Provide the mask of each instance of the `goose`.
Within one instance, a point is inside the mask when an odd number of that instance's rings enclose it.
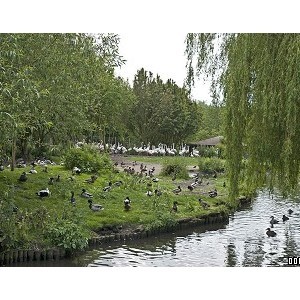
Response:
[[[51,193],[50,192],[48,188],[46,188],[46,189],[38,191],[37,193],[36,191],[36,195],[38,195],[40,197],[46,197],[50,196]]]
[[[77,175],[81,174],[81,169],[79,169],[79,168],[75,166],[72,171],[72,175],[77,174]]]
[[[131,199],[130,201],[129,197],[126,197],[124,201],[124,208],[127,212],[131,207]]]
[[[173,194],[174,192],[177,196],[182,190],[180,186],[177,187],[177,188],[173,190]]]
[[[93,204],[91,199],[90,201],[89,199],[89,208],[93,211],[99,211],[104,209],[102,205],[98,204]]]
[[[274,218],[274,216],[269,217],[271,218],[270,223],[271,225],[279,223],[279,221]]]
[[[156,196],[161,196],[162,194],[163,193],[159,190],[157,189],[156,188],[154,192]]]
[[[177,212],[178,210],[178,205],[177,207],[178,203],[177,201],[174,201],[173,204],[171,211],[172,212]]]
[[[93,195],[89,193],[84,189],[82,189],[82,193],[81,194],[80,193],[81,197],[88,198],[93,198]]]
[[[209,208],[210,206],[207,202],[203,201],[200,197],[198,200],[200,205],[205,209]]]
[[[71,195],[70,201],[74,206],[75,204],[75,200],[74,193],[72,190]]]
[[[292,208],[291,210],[290,208],[288,211],[289,214],[292,214],[293,212]]]
[[[283,222],[284,222],[290,219],[288,218],[290,217],[288,217],[284,215],[283,216],[282,218]]]
[[[112,187],[112,182],[109,182],[109,185],[103,188],[103,191],[107,192],[105,191],[110,191]]]
[[[275,237],[276,236],[276,232],[271,230],[270,228],[265,229],[267,230],[266,233],[268,236],[269,237]]]
[[[27,181],[27,177],[26,172],[23,172],[20,176],[18,180],[22,182],[23,182]]]

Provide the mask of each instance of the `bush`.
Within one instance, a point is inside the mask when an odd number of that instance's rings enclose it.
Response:
[[[176,178],[189,179],[188,172],[185,165],[181,162],[178,160],[172,163],[165,163],[162,169],[161,175],[166,176],[176,176]]]
[[[225,168],[225,162],[224,160],[213,157],[211,158],[200,158],[198,164],[200,172],[209,173],[213,173],[214,171],[219,172],[224,172]]]
[[[95,173],[102,169],[112,169],[112,164],[107,154],[100,154],[98,150],[94,149],[89,146],[85,146],[81,148],[72,148],[65,153],[64,162],[66,169],[72,169],[76,167],[80,168],[83,172],[91,173]]]

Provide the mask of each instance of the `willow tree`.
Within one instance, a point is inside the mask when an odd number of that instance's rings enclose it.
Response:
[[[239,185],[242,181],[249,191],[266,186],[271,189],[278,187],[285,195],[297,190],[298,184],[300,156],[300,98],[300,34],[187,34],[186,41],[187,66],[188,70],[187,84],[192,85],[194,74],[210,78],[212,93],[215,102],[224,102],[226,111],[225,133],[227,148],[228,170],[230,185],[230,197],[236,197],[239,192]]]

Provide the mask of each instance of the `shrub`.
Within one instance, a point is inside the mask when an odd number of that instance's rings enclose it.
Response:
[[[98,172],[101,169],[112,169],[112,164],[107,154],[100,154],[98,150],[94,149],[89,146],[85,146],[81,148],[72,148],[66,152],[64,159],[64,164],[67,169],[72,169],[76,167],[80,168],[83,172],[92,173]]]
[[[161,175],[166,176],[176,176],[176,178],[189,179],[188,172],[185,165],[181,162],[178,160],[176,161],[172,163],[165,163],[163,166],[162,170]]]
[[[219,172],[224,172],[225,168],[225,162],[224,160],[213,157],[211,158],[200,158],[198,163],[199,169],[201,172],[208,173],[213,173],[214,171]]]

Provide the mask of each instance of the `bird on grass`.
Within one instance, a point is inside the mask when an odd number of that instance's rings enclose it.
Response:
[[[91,184],[95,182],[97,178],[97,176],[95,175],[91,175],[91,178],[86,179],[85,182]]]
[[[26,172],[23,172],[20,176],[18,180],[21,182],[23,182],[27,181],[28,178],[27,177]]]
[[[122,185],[124,183],[121,181],[116,181],[113,185],[118,187]]]
[[[157,189],[156,188],[154,192],[156,196],[161,196],[162,194],[163,193],[159,190]]]
[[[177,195],[182,191],[181,187],[179,185],[177,188],[173,190],[173,193]]]
[[[207,202],[203,201],[200,197],[198,200],[200,205],[205,209],[209,208],[210,206]]]
[[[277,235],[275,231],[273,231],[269,228],[265,229],[267,230],[266,233],[268,236],[269,237],[275,237]]]
[[[89,208],[93,211],[99,211],[104,209],[102,205],[98,204],[93,204],[92,200],[90,199],[88,200],[89,206]]]
[[[153,194],[153,192],[149,190],[146,192],[147,197],[148,195],[150,198]]]
[[[74,192],[72,190],[71,195],[71,196],[70,200],[71,204],[75,205],[76,200],[75,202]]]
[[[112,186],[112,182],[109,182],[108,186],[104,187],[103,190],[105,192],[107,192],[111,190]]]
[[[175,201],[174,200],[172,208],[170,212],[177,212],[178,210],[178,203],[179,202]]]
[[[56,182],[60,182],[61,178],[60,179],[60,175],[57,175],[57,178],[55,180]]]
[[[124,210],[126,211],[130,210],[131,206],[131,199],[130,201],[129,197],[126,197],[124,201]]]
[[[283,216],[282,218],[283,222],[284,222],[290,219],[288,218],[290,217],[288,217],[284,215]]]
[[[37,195],[42,198],[42,197],[46,197],[50,196],[51,193],[50,192],[48,188],[46,188],[46,189],[38,191],[37,193],[36,191],[36,195]]]
[[[269,217],[271,218],[270,223],[272,225],[277,224],[280,222],[274,218],[274,216]]]
[[[217,196],[217,191],[215,188],[213,191],[209,191],[208,195],[209,193],[209,197],[213,198]]]
[[[29,172],[31,174],[37,174],[37,172],[33,166]]]
[[[48,183],[49,185],[53,185],[54,183],[54,177],[50,177]]]
[[[187,188],[191,191],[195,188],[191,185],[188,185]]]
[[[158,178],[154,178],[153,177],[152,182],[158,182],[160,180]]]
[[[78,175],[81,174],[81,169],[75,166],[72,171],[72,175],[76,175],[74,174]]]
[[[82,189],[82,193],[81,194],[80,193],[81,197],[88,198],[93,198],[93,195],[89,193],[84,189]]]

